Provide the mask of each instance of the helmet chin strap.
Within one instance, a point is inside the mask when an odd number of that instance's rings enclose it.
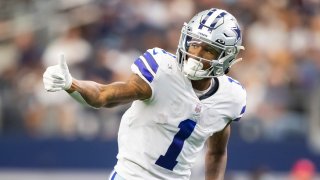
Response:
[[[204,77],[208,75],[209,71],[207,70],[202,70],[203,66],[203,64],[195,59],[190,57],[187,61],[184,61],[183,71],[186,76],[191,80],[200,80],[204,78]]]

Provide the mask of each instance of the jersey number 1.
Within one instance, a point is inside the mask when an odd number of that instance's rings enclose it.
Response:
[[[180,129],[174,137],[172,142],[169,147],[165,155],[161,155],[157,160],[155,164],[172,171],[178,162],[177,159],[178,156],[182,150],[184,143],[185,140],[190,136],[194,129],[196,124],[197,123],[189,119],[188,119],[181,122],[180,123],[178,127],[180,128]]]

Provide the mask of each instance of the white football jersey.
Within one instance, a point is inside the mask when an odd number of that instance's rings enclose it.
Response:
[[[150,99],[143,101],[138,100],[133,102],[132,106],[125,112],[122,118],[118,134],[118,140],[119,152],[117,156],[118,161],[115,169],[120,176],[127,180],[154,180],[158,179],[169,180],[185,180],[190,179],[191,169],[200,151],[203,147],[208,137],[224,128],[231,120],[239,120],[245,111],[246,99],[246,91],[239,83],[226,75],[215,78],[215,85],[205,94],[198,98],[195,93],[192,87],[191,82],[180,70],[175,56],[159,48],[154,48],[147,51],[137,59],[131,67],[132,71],[137,74],[149,84],[152,90],[152,95]]]

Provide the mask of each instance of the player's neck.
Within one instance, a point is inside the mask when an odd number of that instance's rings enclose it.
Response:
[[[204,78],[206,79],[198,80],[193,80],[191,81],[192,85],[193,88],[200,91],[203,91],[209,88],[211,84],[212,82],[213,84],[212,78]]]

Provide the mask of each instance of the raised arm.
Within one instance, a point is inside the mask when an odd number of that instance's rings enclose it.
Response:
[[[224,178],[225,171],[227,162],[227,145],[230,134],[230,125],[228,124],[223,130],[212,135],[207,141],[207,146],[208,146],[205,159],[205,174],[206,180],[223,180]]]
[[[124,82],[115,82],[107,85],[101,84],[91,81],[84,81],[73,79],[71,87],[67,91],[68,93],[72,93],[75,91],[79,92],[83,98],[90,106],[97,107],[114,107],[114,106],[131,102],[135,100],[144,100],[150,98],[152,93],[150,86],[142,79],[136,74],[132,74],[128,80]]]
[[[49,92],[54,92],[58,91],[65,90],[75,99],[79,102],[85,104],[98,108],[99,107],[112,107],[120,104],[124,104],[136,100],[143,100],[147,99],[151,97],[152,93],[151,87],[141,78],[137,74],[132,74],[128,80],[124,82],[117,82],[105,85],[101,84],[91,81],[85,81],[74,79],[69,72],[69,70],[65,59],[63,55],[61,55],[58,64],[53,66],[49,66],[46,70],[43,75],[43,81],[45,89]]]

